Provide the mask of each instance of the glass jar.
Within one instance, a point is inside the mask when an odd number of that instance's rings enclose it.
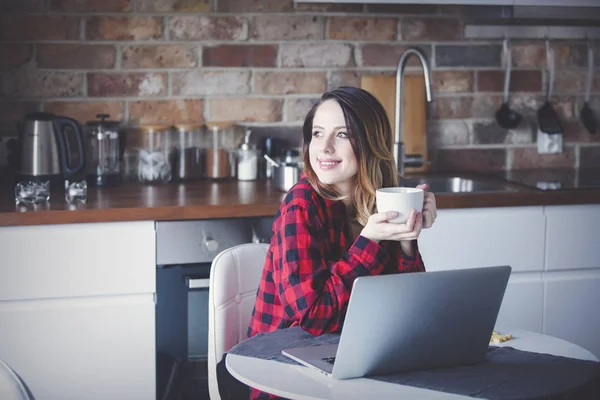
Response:
[[[240,129],[233,122],[211,122],[206,124],[207,128],[207,137],[208,145],[206,151],[206,177],[210,179],[227,179],[235,176],[234,147],[236,132]]]
[[[251,140],[251,130],[247,129],[245,134],[243,143],[239,147],[236,153],[237,165],[237,179],[243,181],[256,180],[258,176],[258,164],[259,152],[255,144]]]
[[[200,179],[205,176],[206,156],[206,145],[204,141],[204,130],[202,125],[193,125],[181,124],[175,126],[173,137],[173,146],[171,156],[171,162],[173,173],[173,179],[178,180],[191,180]]]
[[[112,186],[120,184],[120,152],[119,121],[106,121],[110,114],[97,114],[99,120],[86,122],[86,130],[88,141],[86,159],[87,183],[92,186]]]
[[[138,146],[138,163],[137,174],[139,182],[150,183],[166,183],[172,180],[172,168],[170,160],[171,146],[172,148],[171,137],[172,132],[171,127],[164,125],[144,125],[140,127],[140,136]]]

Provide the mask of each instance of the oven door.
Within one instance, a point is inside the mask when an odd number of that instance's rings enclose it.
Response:
[[[157,346],[157,352],[173,357],[179,360],[196,359],[206,359],[208,351],[208,310],[210,263],[201,263],[197,264],[173,265],[159,266],[157,270],[156,334]]]

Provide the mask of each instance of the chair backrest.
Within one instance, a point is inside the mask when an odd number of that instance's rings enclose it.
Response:
[[[208,367],[210,399],[219,400],[220,398],[216,373],[216,366],[222,359],[224,354],[236,344],[247,338],[247,331],[269,244],[258,243],[240,245],[224,250],[215,257],[211,265],[209,295]]]

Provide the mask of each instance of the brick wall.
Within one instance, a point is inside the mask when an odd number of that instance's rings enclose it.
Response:
[[[535,110],[543,103],[546,77],[544,43],[540,41],[513,41],[512,105],[526,117],[517,130],[503,130],[494,121],[494,112],[501,104],[502,77],[500,41],[471,41],[463,38],[464,20],[461,7],[426,6],[326,5],[293,4],[293,0],[0,0],[0,133],[13,137],[15,124],[27,111],[42,110],[71,116],[83,122],[95,118],[96,113],[107,112],[131,125],[150,123],[202,122],[209,120],[231,120],[242,121],[299,140],[299,126],[311,104],[323,91],[343,84],[359,86],[361,74],[393,74],[400,55],[407,46],[421,46],[429,56],[433,70],[434,101],[431,106],[428,137],[434,163],[440,169],[502,170],[535,167],[600,167],[600,134],[590,136],[578,120],[583,100],[587,55],[584,41],[553,41],[557,65],[554,103],[564,121],[565,151],[558,155],[537,155],[535,144]],[[592,104],[600,118],[600,74],[595,74]],[[600,46],[596,54],[596,65],[600,66]]]

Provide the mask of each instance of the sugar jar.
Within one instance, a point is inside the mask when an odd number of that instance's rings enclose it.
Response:
[[[170,160],[172,127],[164,125],[144,125],[140,127],[141,135],[138,151],[138,181],[148,183],[166,183],[172,180],[172,168]]]

